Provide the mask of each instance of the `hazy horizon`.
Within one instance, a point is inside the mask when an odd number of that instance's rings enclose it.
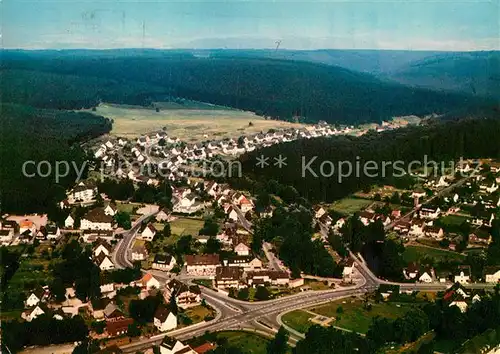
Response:
[[[473,0],[465,2],[421,0],[417,2],[398,0],[384,2],[376,0],[358,1],[301,2],[284,0],[280,1],[234,1],[220,2],[202,1],[196,2],[186,1],[168,2],[89,0],[70,1],[66,0],[10,0],[1,3],[3,15],[2,44],[4,49],[119,49],[123,48],[180,49],[192,50],[203,49],[274,49],[279,45],[280,49],[301,50],[335,49],[354,50],[476,51],[500,49],[499,0]]]

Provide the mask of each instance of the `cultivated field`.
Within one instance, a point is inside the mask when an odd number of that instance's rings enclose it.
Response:
[[[190,104],[181,108],[174,104],[164,104],[158,113],[152,108],[147,108],[136,106],[127,106],[108,104],[100,104],[94,113],[109,118],[113,120],[113,128],[110,134],[123,137],[134,138],[140,135],[165,128],[168,135],[189,142],[196,142],[227,137],[236,138],[240,136],[262,132],[266,132],[270,129],[282,129],[292,127],[300,127],[304,125],[272,120],[267,120],[250,112],[229,109],[224,107],[217,107],[200,104]]]
[[[199,231],[203,226],[204,223],[203,220],[179,217],[179,218],[175,220],[170,223],[171,229],[171,233],[174,235],[180,235],[178,236],[188,235],[197,236]]]
[[[404,260],[408,263],[415,262],[420,262],[424,257],[430,258],[436,261],[455,260],[461,261],[466,257],[464,255],[454,252],[446,250],[427,247],[413,246],[406,246],[403,255]]]
[[[340,200],[332,204],[331,208],[337,212],[344,214],[349,215],[362,210],[374,202],[373,201],[364,199],[350,198],[349,197]]]

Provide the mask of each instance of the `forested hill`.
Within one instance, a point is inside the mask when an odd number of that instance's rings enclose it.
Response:
[[[500,145],[497,140],[500,135],[500,119],[468,119],[464,120],[439,123],[427,126],[414,127],[380,133],[369,133],[360,137],[341,136],[330,138],[303,139],[266,148],[241,156],[244,178],[236,178],[232,182],[250,190],[254,189],[253,182],[274,180],[283,185],[293,186],[302,196],[313,201],[333,201],[377,183],[392,183],[403,188],[408,188],[409,178],[393,178],[393,171],[402,175],[398,169],[392,169],[393,165],[388,164],[383,176],[382,162],[394,163],[399,160],[406,162],[401,166],[408,172],[407,165],[410,161],[423,161],[426,154],[429,160],[450,162],[461,158],[474,158],[485,157],[500,158]],[[339,180],[339,161],[351,162],[353,173]],[[375,161],[380,168],[377,170],[369,169],[367,174],[363,173],[356,173],[356,166],[358,162],[362,172],[365,161]],[[262,155],[269,157],[271,164],[263,169],[256,165],[257,158]],[[285,156],[287,165],[280,168],[273,165],[273,157]],[[345,175],[348,171],[346,164],[342,170]],[[334,170],[332,175],[330,162],[334,165]],[[323,175],[320,171],[323,162]],[[315,158],[314,162],[308,163]]]
[[[334,66],[296,61],[259,58],[232,58],[228,57],[200,58],[184,53],[176,53],[169,56],[120,56],[116,57],[84,55],[80,56],[69,56],[43,52],[26,54],[5,52],[2,58],[2,93],[10,102],[25,103],[48,108],[76,108],[89,107],[102,100],[117,103],[148,104],[152,101],[164,99],[168,95],[182,97],[252,111],[258,114],[286,120],[298,116],[307,121],[325,120],[329,122],[352,124],[366,122],[376,122],[398,116],[415,114],[421,116],[433,113],[443,114],[459,108],[470,109],[490,102],[464,95],[438,92],[425,89],[412,89],[399,84],[383,82],[370,75],[356,72]]]
[[[459,53],[450,53],[435,55],[419,60],[415,61],[403,66],[387,75],[391,79],[401,83],[413,86],[424,87],[468,93],[473,95],[490,96],[500,100],[500,52],[496,51],[487,51],[483,52]]]
[[[67,112],[58,110],[40,109],[19,105],[3,103],[0,113],[0,184],[2,212],[14,213],[45,212],[52,210],[57,201],[64,199],[66,189],[73,186],[76,176],[74,169],[65,177],[56,182],[54,171],[57,161],[67,161],[80,169],[87,157],[77,143],[100,135],[109,132],[112,124],[107,119],[88,113]],[[23,174],[23,164],[28,161],[39,163],[46,160],[53,172],[46,177],[34,176],[29,178]],[[26,172],[30,174],[36,173],[35,165],[29,165]],[[48,166],[45,162],[40,170],[43,175],[48,172]]]

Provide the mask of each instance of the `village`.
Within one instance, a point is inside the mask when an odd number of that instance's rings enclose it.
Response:
[[[340,278],[312,277],[305,273],[295,277],[278,257],[273,245],[265,242],[261,250],[252,249],[253,224],[259,220],[272,217],[275,207],[256,208],[256,199],[246,191],[235,190],[226,184],[190,176],[187,165],[220,156],[233,157],[253,149],[296,139],[352,133],[354,128],[335,129],[320,123],[309,131],[273,132],[235,140],[212,141],[202,145],[186,145],[160,131],[133,141],[123,139],[109,140],[97,147],[93,155],[113,171],[106,176],[115,184],[132,183],[135,189],[161,190],[164,184],[158,177],[141,175],[144,165],[158,165],[158,161],[166,161],[170,201],[160,203],[120,200],[108,196],[99,181],[91,178],[77,183],[59,204],[57,221],[46,215],[3,215],[0,226],[0,242],[9,249],[31,248],[32,257],[21,261],[20,269],[36,269],[37,279],[8,290],[16,293],[25,305],[20,317],[29,322],[41,315],[49,315],[58,320],[83,315],[94,339],[106,339],[108,345],[119,344],[122,337],[151,336],[213,320],[218,312],[202,299],[203,288],[243,301],[263,301],[302,292],[347,287],[362,280],[351,256],[341,256],[331,247],[329,235],[342,236],[342,229],[349,218],[355,217],[366,226],[381,220],[389,236],[405,244],[408,263],[404,270],[404,281],[408,283],[443,284],[496,283],[500,280],[500,268],[485,267],[481,276],[474,275],[470,265],[465,264],[466,252],[486,251],[492,240],[490,231],[493,221],[499,218],[500,202],[500,164],[493,161],[466,161],[447,176],[420,178],[417,188],[404,190],[389,186],[375,186],[370,190],[357,193],[348,200],[359,207],[338,208],[334,205],[315,205],[311,211],[317,232],[314,236],[322,241],[343,272]],[[82,252],[90,252],[92,262],[97,268],[99,290],[96,296],[79,296],[77,286],[64,288],[64,296],[54,296],[50,266],[60,262],[57,255],[65,252],[73,241],[81,245]],[[452,304],[465,311],[469,302],[479,300],[455,284]],[[191,347],[166,341],[160,348],[162,354],[175,353]],[[36,290],[30,292],[27,284],[36,284]],[[122,166],[139,166],[126,171]],[[137,306],[155,310],[137,310]]]

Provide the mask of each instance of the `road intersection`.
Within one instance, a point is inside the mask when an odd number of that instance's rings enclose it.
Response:
[[[334,289],[321,291],[306,291],[293,295],[271,300],[255,302],[249,302],[231,298],[226,295],[215,290],[200,286],[202,295],[206,302],[216,309],[217,317],[213,320],[196,324],[146,339],[128,346],[125,351],[130,352],[160,343],[166,335],[175,337],[180,340],[184,340],[202,335],[207,332],[213,332],[232,329],[249,330],[267,333],[273,336],[282,324],[281,319],[282,314],[294,310],[313,306],[351,296],[358,296],[375,291],[382,284],[399,286],[401,291],[424,291],[435,292],[444,290],[451,284],[433,283],[398,283],[386,281],[378,278],[369,268],[361,256],[351,253],[351,257],[355,260],[355,270],[357,281],[351,286],[338,286]],[[123,268],[133,266],[128,257],[128,251],[142,222],[155,214],[150,214],[142,217],[134,223],[132,229],[124,233],[124,237],[117,246],[113,254],[113,259],[117,267]],[[160,282],[164,283],[174,278],[170,274],[159,271],[151,271]],[[297,332],[290,329],[290,343],[295,343],[303,337]],[[468,284],[467,287],[480,289],[491,288],[491,284],[479,284]],[[194,279],[181,273],[177,278],[182,281],[190,282]]]

